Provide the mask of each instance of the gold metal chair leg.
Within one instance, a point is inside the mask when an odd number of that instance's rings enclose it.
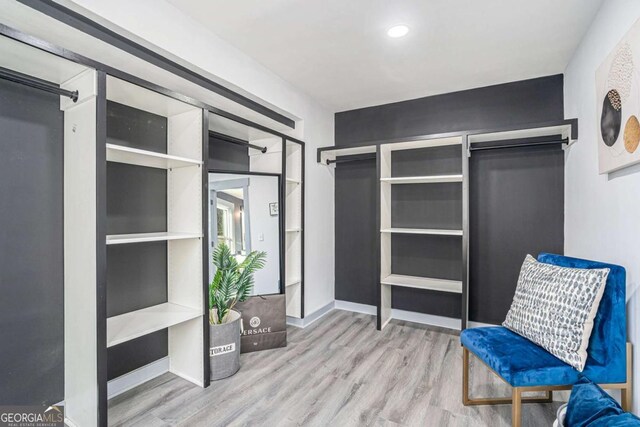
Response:
[[[462,393],[462,401],[464,406],[469,406],[469,350],[463,346],[463,362]]]
[[[522,390],[518,387],[514,387],[512,391],[512,427],[521,427],[522,412],[521,414],[522,400],[521,402],[522,395]]]
[[[631,411],[632,407],[632,377],[633,373],[632,344],[627,342],[626,349],[626,382],[625,387],[621,389],[621,405],[624,411]]]
[[[463,359],[462,363],[463,367],[462,380],[462,401],[464,406],[494,405],[503,404],[512,404],[512,397],[507,397],[471,398],[469,391],[470,363],[470,352],[467,348],[463,346]],[[533,391],[545,391],[545,397],[521,397],[521,403],[549,403],[553,401],[553,394],[552,390],[530,390]],[[521,388],[521,393],[528,390]]]

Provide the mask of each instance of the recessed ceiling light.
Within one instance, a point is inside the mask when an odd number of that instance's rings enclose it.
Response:
[[[406,35],[409,31],[409,28],[405,25],[397,25],[388,29],[387,34],[389,37],[396,38],[402,37]]]

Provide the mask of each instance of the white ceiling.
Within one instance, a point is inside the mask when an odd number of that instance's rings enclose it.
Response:
[[[553,74],[562,73],[603,0],[267,0],[168,0],[175,6],[193,17],[212,31],[333,110],[338,111]],[[407,24],[411,30],[404,38],[390,39],[385,30],[398,23]]]

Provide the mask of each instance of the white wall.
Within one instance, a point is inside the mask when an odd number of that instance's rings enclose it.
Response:
[[[267,261],[264,269],[259,270],[254,276],[255,280],[254,294],[258,295],[278,293],[280,285],[279,280],[280,276],[279,263],[279,216],[270,216],[269,203],[278,202],[278,182],[276,177],[253,176],[249,177],[249,210],[251,241],[251,251],[263,251],[267,253]]]
[[[332,170],[316,163],[316,148],[334,144],[334,127],[333,112],[319,104],[248,56],[244,54],[165,1],[159,0],[137,0],[133,2],[125,0],[72,0],[75,4],[90,11],[133,34],[211,73],[301,119],[292,135],[303,139],[306,143],[306,172],[305,289],[305,313],[310,314],[334,300],[334,198]]]
[[[565,118],[579,118],[579,140],[566,152],[565,187],[565,253],[569,255],[599,260],[622,265],[627,269],[627,293],[628,337],[635,344],[634,357],[634,376],[636,382],[640,381],[640,300],[638,288],[640,284],[640,166],[631,167],[608,176],[598,174],[597,137],[599,122],[596,111],[597,101],[595,91],[595,71],[618,42],[640,16],[640,0],[606,0],[565,71]],[[634,387],[634,412],[640,408],[640,388]],[[640,58],[636,58],[636,64],[640,63]]]

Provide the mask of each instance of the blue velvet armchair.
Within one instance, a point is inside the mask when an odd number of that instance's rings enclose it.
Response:
[[[580,372],[549,353],[541,347],[502,326],[474,328],[465,330],[460,335],[463,352],[463,405],[476,405],[512,404],[512,425],[520,427],[521,423],[521,403],[526,402],[552,402],[552,390],[569,390],[580,379]],[[603,296],[598,309],[588,347],[588,358],[582,374],[604,388],[622,390],[622,405],[625,410],[630,409],[632,399],[631,368],[631,345],[626,343],[626,315],[625,304],[626,276],[625,269],[620,266],[551,254],[543,253],[538,256],[538,261],[559,266],[579,268],[610,268]],[[469,397],[469,354],[474,355],[513,388],[511,398],[477,398],[473,399]],[[522,397],[522,392],[543,391],[547,393],[544,398]]]

